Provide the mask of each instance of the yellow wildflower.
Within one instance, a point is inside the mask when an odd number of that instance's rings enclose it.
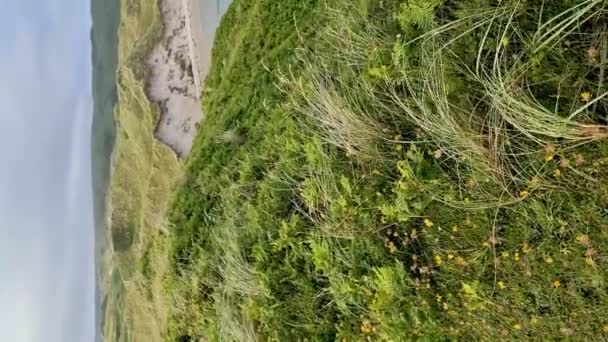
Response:
[[[436,301],[439,303],[441,303],[443,299],[443,297],[439,294],[437,294],[436,297]]]
[[[461,256],[457,256],[455,259],[456,263],[461,266],[467,265],[466,264],[466,260]]]
[[[580,94],[580,96],[581,102],[586,103],[590,102],[592,98],[592,96],[591,92],[587,91],[585,91]]]
[[[436,254],[434,257],[434,259],[436,266],[440,266],[442,265],[443,261],[440,255]]]
[[[501,251],[501,256],[505,258],[508,258],[510,255],[508,251],[503,251],[502,253]]]
[[[557,148],[556,145],[552,144],[547,144],[549,145],[544,146],[545,156],[545,161],[548,162],[552,160],[555,156],[555,152]]]
[[[503,281],[498,281],[497,283],[497,287],[502,290],[506,288],[506,286]]]
[[[592,257],[591,256],[587,256],[585,259],[585,262],[589,265],[594,265],[594,261]]]
[[[553,262],[553,261],[552,257],[548,256],[547,256],[544,261],[548,264],[552,264]]]
[[[588,245],[590,241],[589,236],[585,234],[579,234],[578,236],[577,234],[576,240],[577,242],[582,244],[584,245]]]
[[[519,260],[520,262],[520,256],[519,252],[515,252],[514,255],[514,260],[518,262]]]
[[[519,195],[520,195],[520,198],[524,199],[528,197],[529,196],[529,192],[527,191],[521,191]]]
[[[522,249],[522,252],[525,254],[531,253],[532,249],[528,244],[527,242],[524,242]]]
[[[555,279],[552,283],[552,286],[555,288],[559,288],[561,285],[561,281],[559,279]]]
[[[455,255],[454,257],[454,254],[449,253],[447,256],[448,260],[450,260],[454,259]]]
[[[389,241],[387,244],[387,247],[389,251],[391,254],[395,254],[397,252],[397,248],[394,242],[393,241]]]
[[[443,310],[447,311],[449,307],[447,302],[443,302],[442,306]]]
[[[370,321],[368,320],[364,320],[361,325],[360,329],[362,333],[368,335],[372,333],[373,331],[373,327]]]
[[[452,231],[454,232],[458,232],[459,230],[459,226],[455,224],[455,225],[452,226]]]
[[[555,177],[560,177],[562,175],[562,171],[559,169],[555,169],[553,174],[554,174]]]
[[[532,317],[530,323],[533,325],[538,325],[540,322],[538,318],[536,317]]]
[[[520,331],[522,330],[522,326],[519,324],[515,324],[513,327],[515,330]]]
[[[424,223],[426,227],[431,228],[434,224],[430,219],[426,218],[425,220],[424,218]]]

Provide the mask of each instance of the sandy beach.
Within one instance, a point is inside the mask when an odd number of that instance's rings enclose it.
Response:
[[[210,58],[205,55],[204,44],[201,31],[201,19],[200,0],[160,0],[160,7],[164,28],[163,38],[150,54],[147,61],[151,71],[148,92],[149,97],[160,105],[162,113],[155,132],[157,139],[171,147],[182,158],[189,154],[196,132],[197,123],[203,118],[200,102],[200,98],[204,77],[209,67],[208,62]],[[203,59],[208,63],[200,63]]]

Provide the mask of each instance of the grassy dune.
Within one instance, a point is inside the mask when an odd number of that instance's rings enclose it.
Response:
[[[169,216],[173,229],[156,242],[169,247],[169,270],[163,286],[173,301],[165,337],[169,341],[256,341],[344,340],[354,341],[562,339],[585,340],[608,338],[608,290],[606,286],[608,246],[608,152],[606,120],[606,2],[598,1],[385,0],[381,1],[235,0],[218,30],[204,100],[205,117]]]
[[[157,258],[146,259],[145,266],[142,261],[151,250],[162,256],[162,246],[155,248],[153,242],[166,228],[166,212],[181,166],[171,150],[157,141],[153,135],[159,116],[159,108],[148,101],[145,91],[146,70],[144,58],[161,36],[162,31],[157,1],[123,0],[121,9],[122,21],[119,32],[118,102],[115,111],[117,126],[117,141],[114,153],[109,201],[110,240],[111,244],[104,261],[107,265],[106,297],[105,302],[104,341],[161,341],[163,323],[166,318],[166,304],[161,296],[160,281],[153,272],[143,273],[146,268],[161,273],[167,263]]]

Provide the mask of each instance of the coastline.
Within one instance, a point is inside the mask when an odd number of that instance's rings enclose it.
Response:
[[[190,151],[197,129],[198,124],[203,116],[200,101],[202,90],[203,70],[209,69],[207,65],[201,65],[202,44],[200,0],[183,0],[179,1],[161,0],[160,5],[161,20],[163,24],[163,36],[161,41],[153,48],[146,61],[150,71],[150,77],[148,81],[148,95],[152,101],[158,103],[161,110],[161,115],[155,130],[155,136],[158,140],[171,148],[180,158],[184,158]]]

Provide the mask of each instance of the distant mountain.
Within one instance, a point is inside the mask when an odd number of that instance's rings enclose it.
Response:
[[[116,81],[116,73],[118,56],[117,52],[118,44],[117,32],[120,21],[120,0],[91,0],[92,29],[91,33],[92,49],[94,113],[92,130],[92,160],[95,218],[96,257],[97,269],[96,300],[97,340],[101,341],[101,306],[103,294],[100,286],[103,272],[102,263],[103,248],[106,244],[105,209],[105,199],[109,183],[111,157],[115,138],[115,130],[113,110],[117,100]]]

